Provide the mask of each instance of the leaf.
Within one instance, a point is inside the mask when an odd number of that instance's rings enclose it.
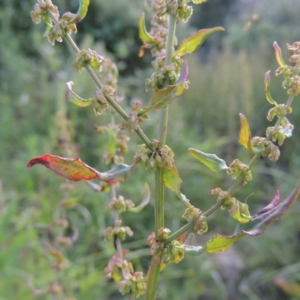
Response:
[[[197,256],[201,254],[205,251],[205,249],[204,247],[195,245],[195,235],[192,233],[190,233],[182,246],[183,246],[184,249],[186,254],[190,256]]]
[[[165,88],[158,91],[159,92],[154,93],[149,106],[143,110],[149,111],[147,110],[151,109],[161,109],[166,107],[171,103],[174,98],[173,97],[175,94],[175,90],[177,89],[177,85],[170,85]]]
[[[206,252],[213,254],[219,253],[219,252],[227,250],[232,246],[232,244],[244,236],[246,234],[241,233],[237,235],[227,236],[222,236],[218,234],[215,235],[214,238],[206,243],[206,249],[205,247]]]
[[[264,89],[266,98],[271,104],[276,105],[278,104],[273,100],[273,99],[270,93],[270,71],[268,71],[265,73],[264,80]]]
[[[214,154],[210,154],[191,148],[189,148],[188,151],[190,154],[207,167],[212,171],[214,172],[218,172],[221,170],[226,170],[229,168],[228,167],[223,159],[221,159]]]
[[[251,150],[251,134],[249,124],[247,118],[241,113],[238,115],[240,116],[240,120],[241,126],[239,134],[239,143],[245,147],[246,149]]]
[[[179,78],[177,83],[178,85],[176,92],[176,96],[181,96],[185,89],[187,89],[187,84],[189,83],[187,79],[188,79],[188,65],[185,59],[183,62],[183,63],[180,74]]]
[[[143,12],[142,15],[140,17],[138,25],[139,27],[139,36],[141,40],[145,43],[151,44],[155,43],[154,39],[153,38],[147,31],[145,25],[145,15]]]
[[[110,184],[113,184],[118,182],[122,182],[128,178],[132,173],[134,166],[135,168],[136,163],[131,164],[133,165],[119,164],[115,165],[112,169],[104,173],[101,173],[97,172],[98,176],[99,179],[106,182]]]
[[[80,158],[72,159],[65,158],[49,154],[47,154],[40,156],[36,157],[30,160],[26,167],[30,168],[37,164],[41,164],[48,168],[57,174],[70,180],[76,181],[83,180],[89,180],[93,179],[98,178],[97,171],[90,167],[80,160]]]
[[[208,0],[193,0],[191,1],[195,4],[200,4],[205,2]]]
[[[177,55],[182,56],[188,53],[192,53],[196,51],[212,33],[220,31],[224,31],[224,28],[220,27],[213,27],[215,28],[205,29],[199,30],[198,32],[191,37],[183,41],[175,53]]]
[[[79,7],[77,12],[75,16],[68,22],[69,24],[81,22],[80,21],[86,16],[90,2],[90,0],[79,0]]]
[[[282,54],[281,49],[277,43],[278,42],[274,42],[273,45],[275,53],[275,55],[277,62],[278,63],[280,67],[284,67],[285,69],[286,65],[282,57]]]
[[[262,213],[261,211],[254,217],[253,217],[251,221],[246,224],[240,224],[236,229],[234,234],[229,236],[222,236],[218,234],[212,239],[206,243],[206,252],[211,253],[218,253],[226,250],[230,248],[232,244],[241,238],[246,235],[251,236],[257,236],[263,234],[267,227],[270,223],[276,221],[280,217],[286,213],[286,212],[296,200],[300,192],[300,180],[298,180],[296,187],[286,199],[278,205],[276,205],[279,192],[277,190],[275,198],[272,201],[273,205],[269,207],[267,211]],[[274,206],[274,208],[271,207]]]
[[[181,85],[184,85],[188,76],[188,66],[186,62],[187,61],[184,61],[180,74],[178,81],[173,85],[169,85],[153,94],[149,105],[146,107],[140,110],[138,116],[142,116],[147,112],[152,109],[161,109],[166,107],[174,100],[175,96],[179,96],[184,91],[181,89]]]
[[[257,213],[254,217],[256,217],[269,211],[274,208],[279,204],[280,198],[280,192],[281,191],[277,190],[276,194],[273,200],[265,207]]]
[[[134,207],[128,209],[128,212],[137,213],[139,212],[149,203],[150,199],[150,194],[151,196],[149,186],[150,185],[146,184],[143,186],[145,187],[144,196],[142,201],[138,206]]]
[[[234,218],[236,220],[241,223],[248,223],[252,218],[250,214],[248,209],[248,205],[244,203],[242,203],[237,200],[236,200],[232,207],[229,211],[230,216]]]
[[[167,187],[173,191],[178,195],[180,194],[180,186],[182,182],[181,178],[179,176],[178,171],[174,165],[172,168],[163,170],[164,174],[163,175],[164,182]]]
[[[138,161],[136,161],[131,165],[120,164],[116,165],[110,170],[106,172],[101,173],[89,166],[80,160],[80,158],[73,159],[65,158],[49,154],[41,155],[30,160],[26,167],[30,168],[37,164],[41,164],[48,168],[57,174],[70,180],[76,181],[85,180],[98,179],[107,183],[112,184],[123,181],[130,176],[134,168]]]
[[[90,105],[94,101],[93,98],[85,99],[82,98],[75,93],[72,89],[73,84],[75,84],[71,81],[66,83],[68,90],[67,88],[66,97],[67,101],[68,101],[77,106],[82,107],[86,107]]]

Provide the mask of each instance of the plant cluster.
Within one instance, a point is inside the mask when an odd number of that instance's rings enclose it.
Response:
[[[287,89],[288,99],[285,104],[278,104],[272,97],[270,91],[270,72],[266,73],[264,82],[266,98],[272,106],[267,115],[267,120],[272,121],[276,116],[277,122],[266,130],[266,135],[262,137],[252,137],[249,124],[245,115],[240,114],[240,131],[238,141],[253,156],[249,164],[235,159],[227,166],[226,162],[214,154],[207,153],[190,147],[187,152],[214,172],[226,171],[233,181],[229,189],[225,190],[219,187],[212,189],[211,194],[217,195],[217,201],[206,212],[194,206],[180,190],[182,180],[176,167],[174,152],[167,144],[168,114],[169,106],[189,88],[188,67],[185,56],[196,51],[212,33],[223,31],[221,27],[200,30],[177,46],[176,27],[179,22],[187,22],[192,14],[193,8],[192,4],[201,4],[205,0],[158,0],[148,1],[148,8],[153,14],[150,31],[146,29],[144,13],[139,20],[139,35],[143,43],[139,53],[140,58],[149,48],[153,58],[152,64],[155,72],[146,80],[146,91],[152,91],[150,102],[145,106],[139,101],[133,101],[130,113],[125,112],[121,105],[122,98],[118,93],[118,69],[111,60],[91,49],[84,50],[78,48],[71,36],[77,33],[76,23],[80,22],[88,12],[89,0],[79,0],[80,5],[77,14],[67,12],[61,16],[57,7],[49,0],[39,0],[31,14],[33,21],[38,24],[42,19],[47,25],[45,36],[52,45],[65,40],[77,54],[72,65],[76,71],[86,70],[95,82],[97,89],[91,97],[86,99],[81,97],[73,91],[73,82],[67,82],[66,100],[79,107],[92,106],[97,117],[107,112],[111,114],[111,123],[105,126],[94,126],[97,131],[106,133],[110,138],[102,157],[109,171],[101,172],[74,157],[74,151],[64,151],[64,157],[46,154],[31,159],[28,168],[40,163],[61,176],[73,181],[85,180],[89,186],[98,192],[110,192],[111,200],[107,207],[112,213],[115,223],[105,229],[105,239],[113,242],[116,253],[109,261],[104,271],[105,276],[117,282],[120,292],[128,295],[132,299],[145,294],[145,299],[155,299],[160,271],[170,264],[179,262],[187,255],[200,255],[204,253],[216,253],[229,249],[236,241],[245,236],[256,236],[262,234],[270,222],[277,220],[296,200],[300,191],[300,181],[288,197],[280,203],[280,194],[278,190],[270,204],[252,216],[247,205],[233,196],[239,186],[246,186],[252,179],[252,166],[262,157],[267,157],[273,161],[277,161],[280,154],[279,146],[283,144],[284,140],[292,135],[293,126],[286,117],[292,112],[291,105],[294,97],[300,94],[300,43],[296,42],[287,48],[293,52],[289,60],[292,65],[287,65],[282,58],[279,46],[274,42],[275,54],[279,67],[274,74],[284,76],[283,87]],[[147,274],[135,270],[132,263],[126,259],[126,252],[122,248],[121,241],[134,234],[131,228],[122,223],[121,213],[138,213],[150,200],[150,189],[145,185],[145,195],[140,205],[135,206],[134,201],[128,199],[123,195],[118,195],[118,185],[127,179],[139,164],[155,176],[155,186],[154,195],[155,201],[154,232],[149,235],[147,239],[152,258]],[[208,231],[208,217],[220,208],[227,210],[230,216],[240,223],[233,234],[226,236],[217,234],[203,245],[196,245],[194,234],[185,235],[190,229],[201,235]],[[171,189],[186,208],[182,216],[188,223],[174,232],[164,226],[164,187]],[[141,130],[142,123],[148,120],[150,111],[156,111],[160,114],[159,135],[152,140]],[[124,155],[127,151],[129,138],[125,131],[136,133],[142,141],[129,165],[124,164]],[[61,257],[53,246],[47,245],[46,250],[60,261]],[[116,123],[115,113],[121,117],[120,123]],[[93,179],[98,180],[100,184],[89,181]],[[66,242],[66,238],[61,236],[60,240]],[[66,218],[62,224],[67,224]]]

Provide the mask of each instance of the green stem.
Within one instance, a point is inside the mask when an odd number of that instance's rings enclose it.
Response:
[[[118,103],[116,103],[112,97],[106,96],[106,98],[109,103],[120,116],[125,120],[127,120],[129,116],[128,115],[122,108]],[[87,65],[86,68],[88,72],[96,84],[100,89],[104,86],[103,85],[101,81],[98,77],[93,68],[89,65]],[[135,131],[137,134],[149,148],[153,150],[153,146],[150,140],[149,139],[145,134],[139,126]],[[66,35],[65,37],[68,42],[75,52],[78,53],[80,50],[77,46],[73,39],[72,39],[70,35]]]
[[[163,168],[157,167],[155,174],[155,233],[157,237],[158,229],[164,227],[164,179],[163,181],[164,170]],[[158,264],[154,255],[151,262],[148,273],[147,288],[146,287],[145,300],[154,300],[157,288],[160,268],[160,264]],[[170,15],[169,17],[168,32],[166,50],[166,54],[165,65],[168,65],[172,63],[172,58],[174,49],[174,45],[176,25],[176,15]],[[159,132],[159,136],[160,146],[164,146],[166,142],[168,121],[168,107],[161,111],[160,120]]]
[[[128,115],[122,108],[118,103],[116,103],[112,97],[106,96],[106,98],[109,103],[120,116],[125,120],[127,120],[129,116]],[[147,146],[149,149],[154,150],[154,148],[151,142],[147,136],[145,134],[139,126],[135,131],[137,134]],[[93,68],[89,65],[87,65],[86,68],[88,72],[96,84],[100,89],[104,87],[101,81],[98,77]],[[80,51],[79,47],[76,44],[72,38],[69,34],[65,34],[64,37],[75,52],[75,53],[79,53]],[[52,12],[48,10],[49,15],[52,19],[55,24],[58,24],[58,21],[52,13]]]
[[[165,66],[170,64],[172,63],[172,59],[174,48],[175,35],[176,27],[176,15],[170,15],[169,17],[168,30],[166,53]],[[160,122],[159,135],[160,146],[164,146],[166,142],[167,131],[168,121],[168,117],[169,107],[167,107],[161,110]]]

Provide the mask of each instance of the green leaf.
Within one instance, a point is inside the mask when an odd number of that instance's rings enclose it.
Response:
[[[193,0],[191,1],[195,4],[200,4],[205,2],[208,0]]]
[[[270,71],[268,71],[265,73],[264,82],[264,89],[266,98],[271,104],[276,105],[278,104],[273,100],[273,99],[270,93]]]
[[[180,186],[182,182],[181,178],[179,176],[178,171],[174,165],[172,168],[168,169],[164,169],[164,175],[163,173],[164,182],[167,187],[173,191],[178,195],[180,194]]]
[[[69,22],[69,24],[81,22],[80,21],[86,16],[90,2],[90,0],[79,0],[79,8],[76,14]]]
[[[92,104],[92,103],[94,100],[93,98],[85,99],[82,98],[77,95],[72,89],[72,87],[74,83],[71,81],[66,83],[68,90],[67,88],[66,97],[67,101],[68,101],[77,106],[82,107],[87,107]]]
[[[185,60],[182,66],[179,78],[175,85],[169,85],[155,93],[153,95],[149,105],[147,107],[140,109],[138,114],[139,116],[143,116],[147,112],[152,109],[161,109],[167,107],[173,101],[175,97],[180,95],[184,91],[180,88],[186,83],[188,75],[188,67],[186,62]]]
[[[145,108],[143,108],[147,111],[150,109],[161,109],[166,107],[173,101],[175,94],[176,88],[177,90],[177,85],[170,85],[165,88],[158,91],[159,92],[154,93],[149,106]]]
[[[98,176],[99,179],[108,183],[109,184],[113,184],[118,182],[122,182],[128,178],[131,175],[136,163],[131,164],[133,165],[119,164],[115,165],[112,169],[106,172],[102,173],[97,172]]]
[[[201,246],[195,245],[195,235],[192,233],[190,233],[182,246],[184,249],[186,254],[190,256],[197,256],[201,254],[205,251],[205,248]]]
[[[207,167],[214,172],[218,172],[221,170],[227,170],[228,168],[225,161],[222,159],[221,159],[214,154],[210,154],[191,148],[189,148],[188,151],[190,154]]]
[[[206,244],[206,252],[211,253],[218,253],[226,250],[230,248],[232,244],[241,238],[246,235],[251,236],[257,236],[263,234],[267,227],[270,223],[279,220],[277,219],[286,213],[286,212],[292,205],[296,200],[299,195],[300,191],[300,181],[299,179],[295,188],[287,198],[282,202],[278,204],[279,191],[278,190],[275,197],[272,201],[271,204],[254,216],[251,221],[245,224],[240,224],[236,229],[234,234],[229,236],[222,236],[218,234]]]
[[[182,56],[188,53],[192,53],[196,51],[212,33],[220,31],[224,31],[224,28],[220,27],[213,27],[215,28],[205,29],[199,30],[198,32],[191,37],[183,41],[176,52],[174,53],[177,55]]]
[[[145,14],[143,13],[140,17],[138,25],[139,27],[139,36],[141,40],[145,43],[151,44],[155,43],[154,39],[153,38],[147,31],[145,25]]]
[[[239,134],[239,143],[245,147],[246,149],[251,150],[251,134],[249,124],[247,118],[241,113],[238,115],[240,116],[240,120],[241,126]]]
[[[142,201],[138,206],[134,207],[128,209],[128,212],[137,213],[139,212],[149,203],[150,199],[150,189],[148,184],[145,184],[144,187],[145,187],[144,190],[144,196]]]

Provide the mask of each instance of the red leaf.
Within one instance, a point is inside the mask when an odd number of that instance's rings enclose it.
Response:
[[[30,168],[36,164],[41,164],[48,168],[57,174],[70,180],[76,181],[96,179],[96,178],[109,184],[112,184],[123,181],[132,173],[133,169],[139,161],[134,161],[132,165],[119,164],[115,165],[112,169],[105,172],[101,173],[86,164],[79,159],[81,158],[71,159],[65,158],[49,154],[47,154],[40,156],[36,157],[29,161],[26,167]]]
[[[98,178],[97,171],[90,167],[80,160],[80,158],[72,159],[65,158],[49,154],[46,154],[41,156],[36,157],[30,160],[26,167],[30,168],[37,164],[41,164],[48,168],[59,175],[73,181],[88,180]]]

